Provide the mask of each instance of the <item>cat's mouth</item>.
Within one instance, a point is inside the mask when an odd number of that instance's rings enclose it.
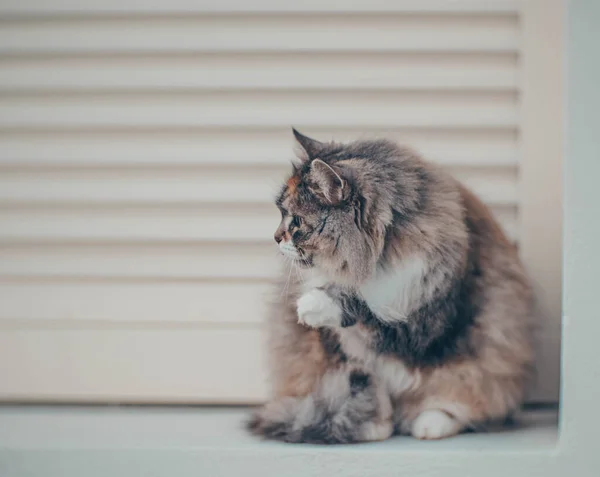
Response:
[[[287,257],[295,260],[301,258],[301,252],[298,248],[293,245],[291,241],[281,241],[279,244],[279,249],[282,254]]]
[[[300,248],[293,245],[291,241],[282,241],[279,245],[280,252],[286,257],[292,260],[296,263],[302,267],[308,268],[313,266],[312,254],[309,254]]]

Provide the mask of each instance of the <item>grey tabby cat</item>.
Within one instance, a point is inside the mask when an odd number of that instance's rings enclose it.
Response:
[[[276,201],[283,217],[274,237],[282,253],[301,270],[272,311],[269,322],[270,358],[274,388],[274,398],[251,417],[247,428],[261,437],[289,442],[338,443],[384,440],[396,432],[422,439],[441,439],[490,421],[506,419],[520,406],[532,367],[532,298],[530,286],[516,252],[486,208],[473,194],[442,170],[409,149],[384,140],[360,141],[348,144],[318,142],[294,131],[303,152]]]

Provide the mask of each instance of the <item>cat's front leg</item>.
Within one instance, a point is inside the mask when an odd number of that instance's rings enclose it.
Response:
[[[302,324],[313,328],[328,327],[338,327],[342,326],[343,311],[335,299],[330,296],[324,289],[316,288],[307,292],[298,299],[297,304],[298,322]]]

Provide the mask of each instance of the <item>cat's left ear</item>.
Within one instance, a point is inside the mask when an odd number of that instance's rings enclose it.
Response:
[[[296,140],[298,144],[306,156],[300,159],[313,159],[318,157],[320,151],[322,151],[324,144],[321,142],[304,135],[298,131],[294,128],[292,128],[293,133]]]
[[[346,182],[337,171],[320,159],[316,159],[311,162],[309,175],[309,179],[312,186],[311,188],[314,194],[328,204],[333,205],[339,204],[343,199],[348,187]]]

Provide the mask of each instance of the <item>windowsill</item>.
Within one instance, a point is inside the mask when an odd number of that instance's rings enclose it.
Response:
[[[525,412],[514,426],[497,432],[464,434],[450,439],[424,442],[407,437],[396,437],[385,442],[346,446],[311,446],[263,442],[246,434],[241,424],[249,411],[243,408],[95,406],[0,406],[0,467],[10,472],[1,472],[3,476],[22,475],[53,475],[52,470],[66,477],[77,473],[88,476],[136,470],[138,464],[158,471],[162,465],[172,472],[196,469],[198,475],[235,475],[236,471],[258,470],[263,464],[272,476],[287,469],[286,475],[309,475],[315,459],[327,466],[350,466],[354,472],[373,470],[373,465],[409,465],[414,472],[421,466],[452,465],[455,457],[468,455],[470,464],[477,466],[477,460],[492,462],[505,453],[529,453],[550,455],[555,448],[558,435],[556,410],[543,410]],[[496,475],[488,469],[487,475]],[[90,471],[92,465],[98,473]]]

